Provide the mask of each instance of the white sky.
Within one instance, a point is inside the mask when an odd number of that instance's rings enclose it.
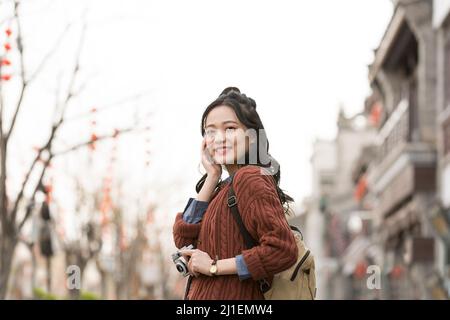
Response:
[[[365,97],[369,94],[367,67],[392,15],[392,4],[390,0],[242,1],[165,1],[131,0],[50,1],[28,2],[27,18],[24,22],[24,31],[29,42],[29,63],[34,66],[68,21],[76,20],[87,6],[89,29],[82,63],[83,77],[91,77],[88,89],[72,106],[69,113],[75,115],[139,92],[147,92],[147,96],[139,101],[113,108],[98,120],[100,128],[108,129],[127,126],[137,109],[141,118],[151,110],[153,117],[145,121],[152,126],[151,141],[152,167],[144,169],[145,145],[143,135],[121,139],[118,172],[127,173],[126,185],[129,196],[138,200],[142,197],[159,198],[163,214],[171,221],[177,210],[183,210],[188,197],[195,196],[194,187],[199,178],[200,119],[203,111],[226,86],[236,86],[255,100],[270,141],[271,153],[282,165],[281,187],[299,203],[311,191],[310,162],[311,147],[315,138],[330,138],[334,136],[338,106],[342,104],[348,115],[361,110]],[[70,65],[78,33],[76,27],[68,40],[62,44],[60,53],[42,77],[45,81],[34,88],[19,124],[23,133],[17,135],[18,147],[13,162],[29,152],[30,146],[39,144],[48,132],[43,130],[53,106],[52,90],[56,87],[56,75]],[[70,124],[64,129],[62,137],[66,143],[84,140],[90,136],[88,119]],[[56,165],[55,172],[77,172],[85,161],[84,154],[80,153]],[[105,144],[99,150],[109,153],[111,145]],[[95,174],[83,171],[84,176]]]

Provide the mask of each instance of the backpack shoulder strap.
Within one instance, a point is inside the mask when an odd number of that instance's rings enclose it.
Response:
[[[230,178],[230,187],[228,193],[228,198],[227,203],[231,210],[233,216],[237,224],[244,239],[245,245],[248,249],[258,245],[258,241],[255,240],[250,234],[243,223],[242,219],[237,206],[237,198],[235,194],[233,186],[233,182],[234,174]],[[270,285],[268,281],[264,278],[259,280],[258,281],[261,292],[265,293],[270,289]]]
[[[228,197],[227,201],[228,207],[230,207],[232,214],[235,220],[244,239],[245,244],[248,249],[249,249],[257,245],[258,243],[250,234],[243,223],[241,216],[238,209],[237,202],[237,198],[235,194],[233,186],[233,182],[234,174],[231,176],[230,183],[230,187],[228,193]]]

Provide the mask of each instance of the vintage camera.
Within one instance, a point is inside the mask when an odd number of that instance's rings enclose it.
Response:
[[[185,258],[181,255],[180,251],[184,249],[192,249],[194,248],[192,244],[191,245],[182,247],[180,250],[173,254],[172,255],[172,259],[179,273],[180,272],[185,278],[189,273],[189,271],[187,266],[187,262]]]

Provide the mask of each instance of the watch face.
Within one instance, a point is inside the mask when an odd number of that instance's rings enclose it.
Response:
[[[217,266],[216,265],[212,265],[210,269],[210,271],[213,275],[214,274],[217,272]]]

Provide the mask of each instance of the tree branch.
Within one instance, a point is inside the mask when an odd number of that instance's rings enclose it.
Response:
[[[33,203],[37,192],[38,191],[47,168],[52,159],[51,154],[48,159],[45,162],[39,179],[37,184],[36,185],[32,195],[30,199]],[[34,210],[27,210],[25,215],[19,225],[17,229],[17,231],[19,234],[23,226],[27,220],[30,216],[33,211]],[[13,220],[12,220],[13,222],[15,221]]]
[[[46,170],[49,164],[53,158],[70,152],[78,149],[88,145],[92,143],[92,141],[87,141],[82,143],[81,143],[62,151],[56,152],[54,153],[50,152],[48,159],[44,162],[42,171],[37,184],[36,185],[32,195],[30,198],[33,202],[40,185],[42,184],[42,180],[45,175]],[[126,128],[128,129],[117,130],[114,134],[102,136],[98,137],[96,141],[105,140],[105,139],[117,137],[118,135],[133,131],[133,128]],[[18,227],[18,232],[20,232],[24,224],[31,214],[32,210],[27,210],[25,215]],[[17,205],[17,202],[14,204]],[[17,213],[17,208],[16,211]]]
[[[17,25],[17,33],[18,31],[17,39],[17,43],[19,52],[22,83],[17,104],[16,109],[13,116],[10,128],[5,134],[5,142],[7,148],[8,141],[13,131],[16,120],[20,110],[22,106],[23,99],[26,87],[27,87],[27,83],[25,79],[25,75],[24,56],[22,38],[20,20],[18,12],[19,6],[20,5],[19,1],[15,0],[14,3],[14,15]]]
[[[40,148],[40,149],[31,166],[27,172],[26,176],[22,184],[21,190],[19,192],[14,203],[14,206],[11,212],[11,219],[14,224],[16,217],[19,204],[24,194],[24,190],[28,182],[32,172],[42,153],[42,151],[46,150],[50,153],[52,142],[58,129],[64,120],[64,114],[68,104],[73,96],[72,91],[75,84],[75,79],[79,71],[79,64],[81,49],[83,45],[84,37],[84,33],[86,30],[86,26],[84,25],[79,45],[77,52],[77,57],[67,93],[67,95],[63,103],[63,109],[60,118],[52,127],[51,133],[48,140],[44,147]],[[56,106],[55,110],[59,109]]]
[[[53,153],[52,156],[54,157],[59,156],[89,145],[93,143],[92,141],[87,141],[80,143],[61,151]],[[125,129],[119,130],[113,134],[109,135],[105,135],[97,137],[96,142],[107,139],[113,138],[120,134],[128,133],[133,131],[133,128],[129,128]]]
[[[3,141],[3,107],[4,105],[2,87],[3,85],[1,79],[0,81],[0,141]],[[2,70],[2,66],[1,62],[3,59],[3,57],[1,57],[0,60],[0,75]]]

